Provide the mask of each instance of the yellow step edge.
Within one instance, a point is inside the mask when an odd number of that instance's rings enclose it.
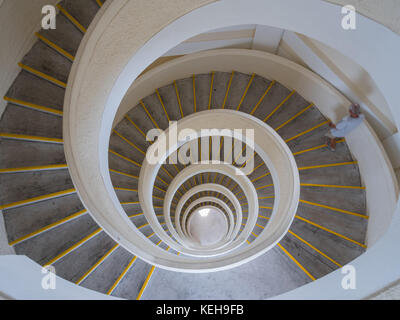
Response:
[[[359,246],[363,248],[367,248],[367,246],[361,243],[347,237],[339,233],[322,226],[316,223],[297,215],[294,217],[300,220],[316,227],[327,232],[335,235],[341,238],[358,245]]]
[[[85,209],[69,216],[58,221],[48,225],[35,231],[17,239],[11,242],[9,242],[9,245],[12,246],[17,244],[23,241],[33,237],[51,229],[58,226],[62,224],[70,221],[83,215],[87,213],[87,209]]]
[[[295,139],[312,131],[319,128],[324,125],[330,122],[327,120],[326,120],[309,129],[302,132],[292,137],[285,140],[286,144],[287,143]]]
[[[340,166],[355,164],[357,164],[357,161],[351,161],[349,162],[335,163],[322,165],[318,165],[302,167],[298,168],[299,171],[304,170],[314,169],[319,168],[324,168]]]
[[[134,201],[130,202],[121,202],[121,205],[125,205],[136,204],[140,204],[140,202],[138,201]]]
[[[294,156],[302,154],[308,152],[317,150],[323,148],[327,147],[327,144],[321,144],[323,145],[318,145],[318,146],[302,150],[293,153]],[[337,145],[339,143],[345,142],[345,139],[341,139],[336,141]]]
[[[42,266],[44,267],[48,266],[54,263],[74,250],[84,244],[84,243],[92,238],[101,232],[103,230],[100,228],[95,231],[82,239],[74,245],[60,254],[56,256],[56,257],[52,259],[44,265]]]
[[[251,174],[263,165],[266,163],[262,162],[254,168],[251,173]]]
[[[134,164],[135,165],[139,167],[141,167],[141,164],[140,164],[133,160],[116,152],[111,149],[109,149],[109,152],[129,162]]]
[[[143,212],[134,214],[128,216],[128,218],[131,218],[143,215]]]
[[[5,133],[0,133],[0,137],[11,139],[22,140],[40,142],[54,143],[58,143],[62,144],[64,140],[56,138],[51,138],[35,136],[25,135],[21,134]]]
[[[67,164],[59,164],[57,165],[37,166],[24,167],[14,168],[10,168],[0,169],[0,173],[14,173],[21,172],[36,171],[53,170],[60,169],[64,169],[68,168]]]
[[[268,199],[274,198],[274,196],[266,196],[264,197],[260,197],[258,198],[259,200]]]
[[[343,266],[337,262],[333,259],[326,255],[326,254],[322,252],[314,246],[312,245],[308,242],[290,230],[288,230],[288,234],[289,233],[299,240],[307,245],[315,251],[317,252],[330,261],[336,265],[341,268]]]
[[[271,174],[269,172],[252,180],[250,181],[253,182],[254,182],[267,176]]]
[[[117,170],[111,169],[109,169],[110,172],[122,175],[135,179],[139,179],[139,177],[137,176],[122,172]]]
[[[145,155],[146,153],[137,146],[132,142],[123,136],[117,131],[114,129],[113,128],[113,132],[119,137],[131,146],[141,153]]]
[[[279,248],[294,262],[303,272],[307,274],[308,277],[314,281],[317,279],[309,273],[292,255],[279,243],[278,244]]]
[[[153,185],[154,188],[165,193],[166,193],[166,190],[163,189],[155,185]]]
[[[208,106],[208,110],[210,110],[211,106],[212,98],[212,94],[213,86],[214,82],[215,72],[211,72],[211,77],[210,90],[209,95]]]
[[[24,70],[33,74],[52,83],[57,85],[65,89],[67,85],[66,83],[59,80],[55,78],[33,68],[25,65],[21,63],[18,63],[18,66]]]
[[[107,292],[106,294],[109,295],[111,294],[123,278],[125,275],[130,269],[136,260],[137,258],[135,255],[124,269],[120,275],[111,287]]]
[[[58,3],[57,5],[56,5],[59,10],[67,17],[67,19],[71,21],[71,23],[75,25],[82,33],[86,33],[86,28],[83,27],[71,14]]]
[[[292,90],[289,94],[278,106],[273,109],[271,113],[266,116],[263,120],[265,122],[270,118],[285,104],[296,91],[294,90]]]
[[[368,219],[370,218],[366,215],[357,213],[350,211],[337,208],[321,204],[304,200],[300,199],[299,202],[311,205],[320,207],[334,211],[336,211],[347,214],[359,217],[366,219]]]
[[[75,282],[78,285],[83,282],[83,280],[87,278],[89,274],[93,272],[110,254],[116,250],[119,245],[117,244],[116,244],[101,258],[82,276]]]
[[[5,95],[3,99],[8,102],[12,103],[16,105],[28,108],[35,110],[44,112],[52,114],[61,116],[63,115],[63,111],[38,105],[28,102],[17,99],[11,98],[6,96]]]
[[[274,208],[267,206],[261,206],[258,208],[263,209],[268,209],[272,210]]]
[[[115,187],[114,189],[120,191],[125,191],[134,192],[138,192],[138,190],[136,189],[132,189],[119,187]]]
[[[180,98],[178,89],[177,84],[175,79],[173,82],[174,84],[176,96],[178,103],[182,119],[184,116],[182,106]]]
[[[162,107],[169,123],[170,119],[170,118],[167,112],[163,101],[160,94],[158,89],[156,89],[156,94],[159,100]]]
[[[283,123],[277,127],[276,126],[275,131],[277,131],[285,126],[295,119],[308,110],[315,105],[312,103],[305,108],[299,112]]]
[[[273,184],[270,184],[256,188],[256,190],[260,190],[265,188],[273,186]]]
[[[140,300],[142,296],[144,291],[148,284],[153,273],[155,269],[155,266],[152,266],[146,278],[144,284],[143,282],[142,288],[141,288],[137,297],[136,300]]]
[[[134,126],[136,130],[138,130],[146,139],[146,134],[142,131],[132,119],[126,114],[124,117]]]
[[[366,187],[358,186],[352,186],[336,185],[332,185],[318,184],[304,183],[300,183],[300,186],[311,187],[319,187],[332,188],[336,188],[353,189],[357,189],[364,190],[365,188]]]
[[[255,75],[255,73],[253,73],[246,87],[239,103],[236,109],[238,112],[244,100],[251,85],[254,79]]]
[[[260,104],[261,104],[265,97],[271,89],[276,82],[274,79],[273,81],[271,81],[269,85],[259,100],[254,107],[250,113],[250,115],[253,115],[258,108]]]
[[[14,208],[20,206],[32,204],[37,202],[54,198],[74,193],[76,192],[76,188],[73,188],[53,193],[36,197],[7,204],[0,206],[0,210]]]
[[[160,128],[150,113],[145,105],[141,99],[140,101],[139,101],[145,112],[153,124],[156,128],[160,129]]]
[[[98,7],[102,7],[103,4],[101,0],[96,0],[96,3],[100,6]]]
[[[232,71],[227,87],[225,95],[222,106],[221,105],[221,109],[224,109],[225,107],[225,106],[229,93],[233,78],[234,74],[234,71]]]
[[[35,31],[35,35],[43,42],[56,51],[71,61],[74,61],[75,57],[57,45],[53,42],[48,39],[39,33]]]

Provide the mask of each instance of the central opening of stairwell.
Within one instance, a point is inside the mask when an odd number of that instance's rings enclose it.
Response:
[[[223,213],[218,209],[214,207],[202,207],[202,208],[195,210],[189,219],[188,226],[188,231],[193,240],[202,246],[208,246],[213,245],[221,241],[228,231],[228,226],[227,221]]]

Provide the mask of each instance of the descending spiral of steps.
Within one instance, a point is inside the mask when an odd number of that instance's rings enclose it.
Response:
[[[21,71],[5,97],[8,104],[0,122],[0,208],[3,212],[9,244],[15,248],[16,253],[26,255],[43,266],[52,265],[60,277],[87,288],[126,299],[259,299],[273,296],[313,281],[348,263],[363,253],[367,223],[365,193],[356,161],[352,157],[344,139],[338,143],[336,153],[326,147],[324,136],[328,129],[328,121],[311,102],[275,81],[253,74],[214,72],[176,80],[140,100],[114,128],[109,141],[109,169],[115,192],[128,217],[141,233],[153,244],[177,256],[181,255],[193,259],[206,259],[208,255],[225,255],[230,250],[245,250],[267,229],[276,201],[274,180],[266,163],[258,153],[254,152],[254,169],[246,177],[254,190],[256,202],[251,201],[242,184],[224,172],[212,170],[211,166],[177,183],[177,179],[192,168],[200,168],[200,164],[163,163],[156,173],[151,195],[156,218],[153,224],[146,217],[140,197],[140,178],[143,165],[152,142],[146,140],[146,134],[152,129],[167,129],[170,121],[178,121],[217,110],[242,114],[265,123],[276,131],[288,147],[297,164],[301,187],[299,204],[289,231],[277,245],[262,255],[238,267],[218,272],[197,274],[171,271],[153,266],[121,247],[96,224],[81,202],[69,174],[63,150],[62,123],[64,95],[70,69],[82,37],[102,3],[98,0],[65,0],[58,4],[57,30],[42,30],[37,34],[38,40],[20,64]],[[228,227],[215,243],[205,245],[195,239],[189,226],[198,212],[206,207],[219,211]],[[229,247],[249,229],[248,236],[235,247]],[[163,229],[164,236],[154,230],[155,224]],[[226,155],[221,148],[218,153],[223,162]],[[235,162],[231,166],[241,168],[244,164]],[[218,155],[210,151],[209,156],[212,160]],[[254,214],[254,224],[247,227]],[[203,143],[199,138],[198,149]],[[204,250],[197,256],[196,250]]]

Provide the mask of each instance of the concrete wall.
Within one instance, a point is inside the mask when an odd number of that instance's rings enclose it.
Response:
[[[17,64],[29,50],[35,42],[35,37],[34,32],[40,29],[42,16],[41,10],[44,5],[55,4],[59,0],[37,0],[33,1],[19,0],[5,0],[0,2],[0,39],[2,48],[0,51],[0,105],[0,117],[7,103],[2,98],[6,93],[20,70]]]
[[[42,272],[42,267],[25,256],[10,255],[8,256],[0,256],[0,299],[11,299],[26,300],[26,299],[43,300],[120,300],[117,298],[99,293],[74,284],[57,276],[55,280],[55,289],[43,289],[42,284],[43,277],[48,275]]]

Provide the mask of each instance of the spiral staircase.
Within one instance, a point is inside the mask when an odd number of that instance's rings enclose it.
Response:
[[[98,225],[83,205],[71,179],[63,148],[63,109],[65,90],[73,61],[83,36],[102,4],[99,0],[60,1],[56,30],[42,30],[37,33],[38,40],[20,63],[21,71],[4,98],[9,103],[0,121],[0,199],[9,243],[17,254],[27,256],[42,266],[54,266],[58,276],[86,288],[125,299],[262,299],[277,295],[316,280],[352,261],[366,250],[365,239],[368,221],[365,191],[357,164],[344,138],[338,142],[336,153],[327,148],[324,136],[328,129],[329,120],[322,115],[317,106],[277,81],[254,74],[217,71],[171,81],[169,85],[154,89],[154,93],[144,97],[114,127],[109,140],[109,170],[114,190],[128,218],[151,244],[173,255],[197,261],[239,250],[245,251],[268,227],[276,202],[275,181],[267,164],[259,153],[251,149],[254,166],[247,178],[256,192],[256,203],[249,203],[249,195],[239,181],[207,164],[195,173],[202,163],[170,163],[171,154],[154,173],[151,196],[155,219],[149,222],[143,208],[140,180],[148,150],[156,143],[145,138],[151,129],[167,130],[171,121],[181,121],[207,115],[223,118],[224,113],[244,115],[253,121],[266,124],[276,132],[287,146],[296,162],[300,183],[299,203],[289,230],[271,249],[243,264],[216,272],[178,272],[159,267],[126,250]],[[216,210],[225,218],[226,230],[214,247],[203,246],[194,239],[190,226],[199,210],[206,208]],[[220,150],[210,150],[206,156],[201,151],[205,140],[200,138],[191,141],[200,151],[200,159],[221,160],[224,166],[232,152],[223,152],[224,137],[205,137],[219,142]],[[230,163],[233,168],[240,169],[247,163],[237,161],[240,155],[248,153],[249,147],[238,140],[241,151]],[[189,146],[190,142],[181,144],[176,152]],[[155,224],[165,232],[163,236],[154,229]],[[195,171],[190,175],[185,174],[189,170]]]

